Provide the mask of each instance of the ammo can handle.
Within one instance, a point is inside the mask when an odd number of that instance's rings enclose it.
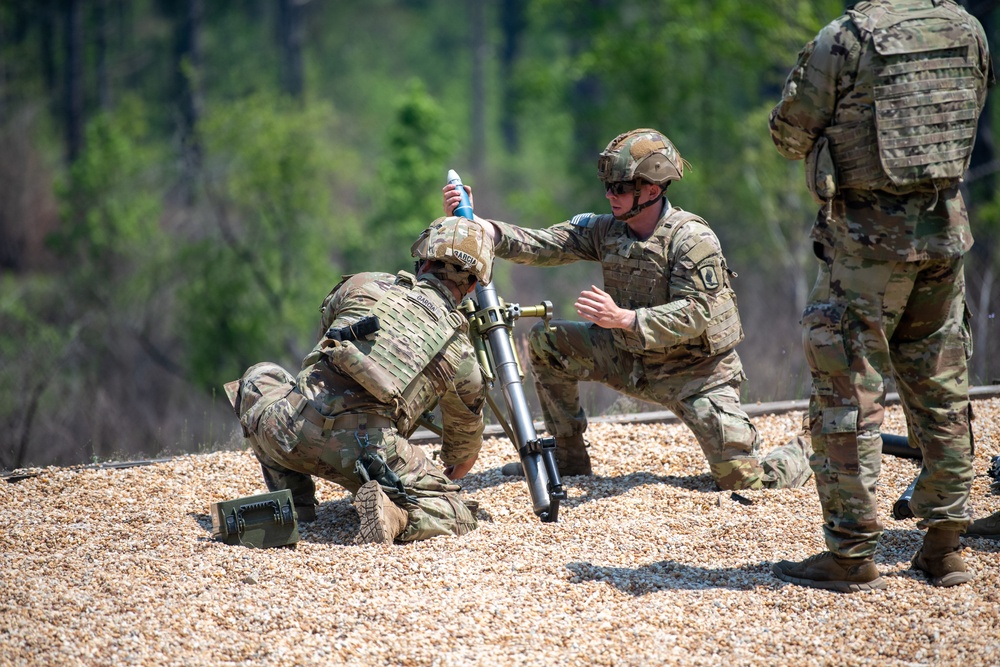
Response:
[[[274,515],[274,519],[280,526],[293,521],[293,515],[289,504],[282,508],[277,500],[272,500],[261,501],[242,505],[234,513],[238,531],[241,532],[245,529],[245,522],[243,518],[244,513],[266,508],[270,507],[273,511]],[[227,526],[232,530],[232,521],[227,521]]]

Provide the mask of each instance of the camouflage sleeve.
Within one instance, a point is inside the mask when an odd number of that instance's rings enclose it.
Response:
[[[769,126],[772,139],[781,154],[790,159],[803,159],[832,120],[837,102],[838,84],[846,61],[857,56],[860,44],[849,19],[844,16],[827,25],[799,54],[797,63],[788,76],[783,91],[782,100],[770,113]]]
[[[669,282],[671,301],[660,306],[636,309],[636,324],[646,350],[670,348],[687,340],[699,338],[707,328],[711,316],[710,303],[725,286],[722,249],[717,237],[708,226],[695,222],[682,226],[671,243],[677,249],[673,260]]]
[[[996,84],[995,72],[989,47],[986,35],[981,24],[977,20],[977,40],[979,44],[979,66],[985,77],[986,85],[980,90],[978,98],[979,107],[983,108],[988,90]]]
[[[442,418],[443,437],[441,460],[445,466],[461,464],[480,452],[484,427],[483,412],[486,388],[473,347],[469,344],[449,346],[446,354],[456,370],[454,380],[449,382],[447,387],[439,402]]]
[[[394,274],[370,272],[346,276],[330,293],[323,302],[321,309],[321,338],[331,326],[342,326],[353,323],[367,314],[379,299],[395,281]]]
[[[600,261],[599,246],[597,242],[597,225],[575,224],[571,221],[566,221],[544,229],[530,229],[494,220],[490,220],[500,230],[501,238],[494,248],[495,255],[516,263],[540,266],[556,266],[583,260],[590,261]]]

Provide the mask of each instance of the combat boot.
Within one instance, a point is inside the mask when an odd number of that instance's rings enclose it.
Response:
[[[1000,510],[992,515],[978,519],[972,522],[966,531],[966,535],[976,537],[995,540],[1000,540]]]
[[[949,587],[961,584],[972,580],[973,576],[968,570],[961,556],[960,531],[930,527],[925,535],[922,546],[915,555],[910,568],[925,572],[934,586]]]
[[[772,566],[772,571],[778,578],[793,584],[815,588],[849,593],[886,588],[886,582],[882,579],[872,557],[848,558],[839,557],[831,552],[823,552],[799,562],[782,561]]]
[[[555,454],[558,470],[561,476],[582,475],[592,475],[592,469],[590,457],[582,433],[568,437],[556,437],[556,450]]]
[[[557,466],[560,476],[577,475],[592,475],[592,468],[589,455],[586,449],[587,445],[580,434],[563,438],[557,437],[555,457]],[[501,473],[505,476],[524,477],[524,472],[520,462],[510,462],[501,467]]]
[[[354,503],[360,519],[360,529],[355,543],[362,544],[391,544],[405,529],[408,523],[408,515],[406,511],[395,505],[382,489],[378,481],[373,480],[362,485],[356,494]]]
[[[317,517],[316,505],[295,504],[295,510],[298,523],[307,523],[315,521]]]

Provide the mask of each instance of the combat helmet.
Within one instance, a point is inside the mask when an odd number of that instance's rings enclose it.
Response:
[[[607,187],[614,183],[627,183],[632,185],[632,207],[618,218],[628,221],[645,209],[658,203],[664,198],[667,184],[671,181],[682,179],[685,165],[690,166],[679,154],[673,144],[660,132],[647,128],[640,128],[619,135],[609,143],[598,159],[598,175]],[[643,182],[660,186],[660,196],[639,204]]]
[[[657,130],[646,128],[640,128],[619,135],[609,143],[605,150],[600,154],[598,162],[598,174],[603,183],[642,181],[662,186],[671,181],[682,179],[685,165],[690,166],[680,155],[671,141]]]
[[[451,216],[436,219],[420,236],[411,248],[411,255],[422,260],[440,261],[457,267],[459,271],[471,274],[483,284],[490,282],[494,255],[491,239],[487,239],[481,225],[461,217]]]

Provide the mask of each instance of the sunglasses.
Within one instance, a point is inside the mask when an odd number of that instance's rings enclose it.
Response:
[[[618,181],[616,182],[606,183],[606,192],[613,195],[619,196],[634,190],[634,183],[627,181]]]

